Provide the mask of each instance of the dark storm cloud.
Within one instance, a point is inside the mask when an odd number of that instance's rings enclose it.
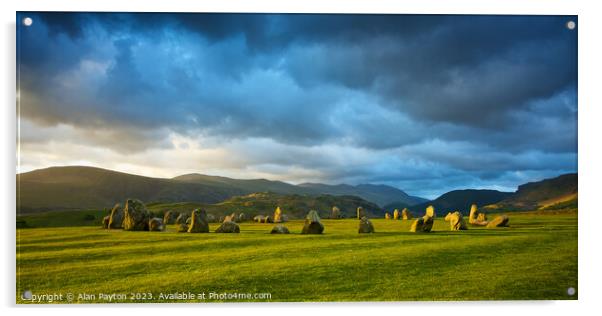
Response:
[[[288,166],[319,170],[326,181],[387,183],[402,186],[419,183],[430,186],[414,192],[435,192],[461,183],[486,186],[498,182],[509,188],[517,181],[576,169],[577,104],[576,93],[576,31],[567,30],[565,23],[577,17],[555,16],[497,16],[248,14],[18,13],[18,20],[27,15],[35,20],[31,27],[18,26],[21,114],[36,127],[72,126],[77,139],[118,151],[125,148],[139,152],[155,148],[170,148],[168,138],[174,133],[188,137],[205,137],[227,142],[238,139],[270,139],[292,151],[269,158],[260,155],[248,165]],[[305,163],[298,160],[315,148],[332,145],[361,150],[363,155],[379,157],[379,164],[369,159],[350,165],[321,161],[315,151]],[[36,143],[44,142],[44,136],[30,137]],[[111,137],[124,140],[111,142]]]

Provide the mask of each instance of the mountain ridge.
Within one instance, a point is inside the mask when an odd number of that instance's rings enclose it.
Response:
[[[275,181],[264,179],[237,179],[193,173],[170,178],[157,178],[133,174],[95,167],[81,166],[55,166],[17,174],[17,207],[19,212],[30,212],[56,210],[85,209],[106,207],[130,197],[135,197],[150,203],[155,202],[172,203],[176,202],[217,203],[235,196],[241,196],[257,192],[271,192],[282,194],[320,195],[325,194],[338,196],[347,195],[357,196],[380,207],[383,201],[389,201],[407,198],[409,195],[399,189],[383,185],[349,186],[350,190],[333,190],[330,185],[320,183],[321,187],[299,186],[280,181]],[[385,191],[379,193],[378,189]]]
[[[447,212],[458,211],[464,214],[468,214],[472,204],[476,204],[480,207],[486,205],[496,203],[513,194],[512,192],[503,192],[495,190],[483,189],[464,189],[460,190],[453,190],[445,193],[433,200],[409,207],[412,212],[416,214],[423,214],[425,210],[429,205],[433,205],[436,211]]]

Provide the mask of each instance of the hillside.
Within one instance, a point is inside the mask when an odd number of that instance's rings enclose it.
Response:
[[[219,188],[214,186],[196,183],[186,183],[166,179],[146,177],[97,168],[87,167],[52,167],[17,175],[17,204],[20,212],[79,209],[102,208],[110,207],[117,201],[123,201],[129,197],[136,197],[146,202],[159,201],[167,202],[188,201],[210,203],[216,203],[235,195],[245,193],[235,188]]]
[[[275,209],[279,206],[285,214],[292,218],[301,219],[311,210],[317,210],[321,218],[328,218],[331,210],[333,206],[337,206],[345,217],[355,217],[356,210],[358,206],[363,207],[371,217],[382,217],[383,211],[375,204],[354,196],[344,196],[322,195],[317,196],[303,195],[285,195],[266,192],[254,193],[248,195],[233,197],[220,203],[212,204],[188,203],[160,203],[146,205],[150,210],[157,214],[162,214],[169,210],[180,212],[189,212],[195,208],[203,208],[209,213],[217,216],[230,214],[233,212],[242,212],[252,217],[256,215],[272,215]]]
[[[553,209],[571,207],[577,207],[578,183],[578,175],[575,173],[558,176],[559,177],[548,179],[540,181],[527,183],[519,186],[517,191],[506,199],[485,207],[489,209],[532,210],[541,209]]]
[[[411,196],[404,192],[396,188],[385,185],[362,184],[354,186],[344,184],[336,185],[330,185],[315,183],[303,183],[298,186],[311,190],[311,192],[319,192],[323,194],[340,195],[354,195],[373,202],[381,206],[393,203],[402,203],[408,205],[413,205],[427,201],[427,200],[419,197]]]
[[[295,185],[279,181],[273,181],[262,179],[244,180],[195,174],[188,174],[172,178],[175,180],[193,183],[211,184],[216,186],[234,188],[248,193],[259,192],[273,192],[283,194],[299,194],[316,195],[325,194],[341,196],[344,195],[354,195],[382,206],[390,203],[399,202],[409,205],[412,205],[426,201],[426,199],[409,195],[403,191],[393,187],[385,185],[362,184],[355,186],[344,184],[332,185],[317,183],[306,183]]]
[[[334,186],[319,184],[297,186],[283,182],[261,179],[243,180],[197,174],[184,175],[170,179],[146,177],[92,167],[51,167],[17,175],[17,208],[20,213],[27,213],[45,211],[94,209],[111,207],[116,201],[123,201],[129,197],[139,198],[147,203],[161,202],[166,203],[188,202],[200,204],[214,204],[235,196],[245,195],[257,192],[272,192],[285,195],[305,195],[318,196],[326,194],[335,196],[354,195],[376,204],[388,201],[395,201],[408,199],[420,202],[420,198],[410,197],[403,191],[385,185],[364,185],[354,186],[344,185]]]
[[[480,207],[486,205],[496,203],[512,195],[512,193],[496,191],[497,190],[480,190],[469,189],[465,190],[456,190],[448,192],[435,199],[435,200],[409,207],[410,210],[415,214],[423,214],[427,206],[432,205],[435,207],[436,212],[440,215],[444,215],[448,212],[453,211],[459,211],[464,214],[468,214],[472,204],[476,204]]]

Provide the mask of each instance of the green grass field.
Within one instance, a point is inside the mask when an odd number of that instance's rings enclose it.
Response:
[[[198,234],[176,233],[171,225],[165,232],[128,232],[117,230],[108,231],[94,226],[46,228],[17,229],[17,303],[28,303],[19,297],[27,289],[35,294],[74,293],[76,303],[78,293],[96,294],[97,298],[79,303],[106,302],[98,297],[99,293],[124,293],[127,298],[116,302],[183,302],[179,300],[161,300],[158,295],[177,292],[206,293],[206,300],[189,300],[210,302],[225,301],[360,301],[577,299],[577,295],[567,296],[567,288],[577,286],[577,214],[544,215],[511,214],[510,228],[490,229],[470,227],[469,231],[451,232],[447,223],[437,218],[433,233],[423,234],[408,233],[410,221],[373,220],[377,233],[367,235],[357,235],[358,220],[323,220],[326,232],[322,235],[300,235],[302,220],[286,223],[292,235],[269,235],[272,224],[241,223],[241,234]],[[208,298],[209,293],[270,293],[270,298],[222,300]],[[146,293],[147,300],[130,300],[131,293]],[[212,232],[218,224],[211,224]]]

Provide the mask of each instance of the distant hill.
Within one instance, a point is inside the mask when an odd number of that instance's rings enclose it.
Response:
[[[476,204],[480,207],[485,205],[497,203],[512,195],[512,193],[493,190],[483,190],[468,189],[464,190],[456,190],[448,192],[442,195],[434,200],[409,207],[410,210],[416,215],[423,215],[427,206],[434,205],[436,212],[440,215],[444,215],[448,212],[453,211],[459,211],[464,214],[468,214],[472,204]]]
[[[187,183],[166,179],[145,177],[98,168],[86,167],[51,167],[17,175],[17,205],[21,212],[101,208],[109,207],[118,201],[125,201],[126,198],[135,197],[147,202],[156,201],[170,202],[185,201],[215,203],[222,201],[232,196],[246,193],[234,188],[223,188],[197,183]]]
[[[528,210],[549,209],[572,207],[576,208],[578,196],[578,175],[574,173],[559,176],[555,178],[547,179],[537,182],[532,182],[520,185],[515,193],[499,202],[486,206],[486,209]]]
[[[411,197],[401,190],[384,185],[366,185],[352,186],[344,185],[334,186],[319,184],[309,184],[298,186],[279,181],[272,181],[264,179],[243,180],[197,174],[182,175],[171,179],[146,177],[92,167],[54,167],[17,174],[17,207],[20,212],[30,212],[103,208],[109,207],[118,201],[123,201],[129,197],[136,197],[147,203],[159,202],[166,203],[187,202],[209,204],[214,204],[235,196],[239,196],[259,192],[272,192],[285,195],[304,195],[317,196],[327,194],[335,196],[354,195],[378,205],[387,201],[407,200],[420,201],[419,198]]]
[[[310,193],[294,185],[280,181],[274,181],[263,179],[252,179],[248,180],[242,179],[234,179],[225,177],[204,175],[195,173],[183,175],[172,178],[174,180],[182,182],[202,184],[218,188],[234,189],[240,192],[250,193],[259,192],[275,192],[283,194],[295,194]]]
[[[158,214],[161,214],[169,210],[180,212],[188,212],[195,208],[203,208],[209,213],[217,216],[229,214],[233,212],[242,212],[252,217],[256,215],[268,215],[272,216],[275,209],[279,206],[285,214],[292,218],[300,219],[307,215],[310,210],[317,210],[321,218],[328,218],[331,210],[333,206],[337,206],[345,217],[355,217],[357,207],[360,206],[365,209],[369,216],[378,217],[382,217],[383,212],[379,206],[355,196],[344,196],[322,195],[315,196],[305,195],[286,195],[269,192],[262,192],[241,196],[233,197],[220,203],[212,204],[190,203],[160,203],[146,205],[150,210]]]
[[[315,183],[303,183],[298,186],[309,189],[310,189],[314,192],[319,192],[323,194],[340,195],[354,195],[382,206],[392,203],[403,203],[409,205],[413,205],[424,202],[429,200],[409,195],[403,191],[393,187],[385,185],[362,184],[354,186],[344,184],[336,185],[330,185]]]
[[[351,195],[360,197],[365,200],[370,201],[380,206],[394,202],[402,202],[408,205],[412,205],[423,202],[428,200],[418,197],[411,196],[403,191],[393,187],[385,185],[362,184],[355,186],[344,184],[334,185],[330,185],[318,183],[306,183],[295,185],[279,181],[274,181],[263,179],[242,180],[223,177],[210,176],[199,174],[189,174],[172,178],[175,180],[193,183],[199,183],[221,187],[234,188],[247,193],[262,192],[272,192],[282,194],[320,195],[325,194],[339,196],[346,195],[351,196]]]
[[[402,210],[402,209],[411,207],[412,206],[402,202],[393,202],[383,206],[383,209],[388,212],[390,212],[396,209]],[[428,202],[428,200],[421,202],[422,203]]]

